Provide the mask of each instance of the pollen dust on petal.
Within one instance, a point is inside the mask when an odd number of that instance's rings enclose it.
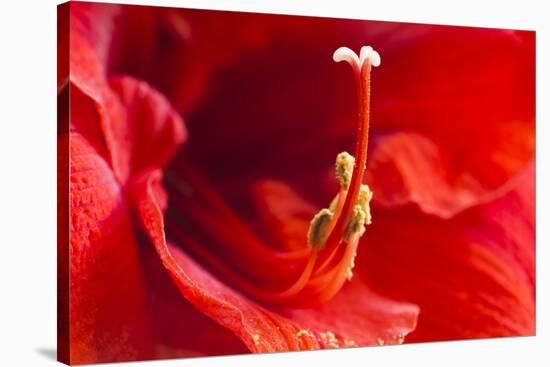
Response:
[[[350,339],[344,339],[344,347],[356,347],[358,346],[356,342],[354,340]]]
[[[310,331],[306,329],[302,329],[298,331],[295,336],[298,338],[301,338],[303,336],[307,336],[314,337],[313,333]]]
[[[396,344],[403,344],[404,340],[404,335],[400,334],[396,336],[395,337]]]
[[[323,332],[319,333],[320,338],[322,343],[327,346],[331,348],[337,348],[341,347],[334,333],[330,331],[326,331],[328,332]]]
[[[252,337],[254,344],[257,345],[259,344],[260,338],[259,334],[253,334]]]

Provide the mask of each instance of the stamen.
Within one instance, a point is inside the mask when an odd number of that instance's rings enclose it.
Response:
[[[324,247],[327,236],[330,223],[333,217],[333,212],[328,209],[321,209],[314,217],[310,223],[308,234],[308,245],[314,248],[320,248]]]
[[[365,230],[366,213],[365,213],[360,205],[355,205],[353,215],[346,227],[344,234],[344,239],[348,242],[350,241],[352,236],[358,234],[359,237],[362,236]]]
[[[353,170],[355,163],[355,158],[345,151],[338,154],[336,160],[336,177],[340,184],[343,189],[346,190],[350,187],[349,186],[353,172]]]
[[[353,269],[355,265],[355,255],[352,259],[350,264],[346,270],[346,277],[348,281],[352,281],[351,280],[353,276]]]
[[[368,185],[364,184],[362,186],[361,184],[360,192],[358,197],[357,204],[361,207],[364,212],[366,216],[365,220],[365,224],[369,225],[371,222],[370,202],[372,198],[373,194]]]

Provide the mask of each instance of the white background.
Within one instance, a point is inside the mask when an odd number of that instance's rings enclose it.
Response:
[[[0,277],[0,366],[41,366],[55,365],[56,324],[56,96],[56,0],[1,1],[0,18]],[[385,0],[377,2],[364,0],[307,1],[303,0],[209,1],[158,0],[154,1],[119,1],[129,3],[326,16],[350,18],[529,29],[537,29],[537,305],[537,337],[529,337],[446,343],[435,343],[328,351],[271,354],[267,355],[142,362],[140,366],[299,366],[358,365],[484,366],[523,366],[544,365],[543,353],[547,353],[546,366],[550,358],[548,287],[550,283],[548,270],[544,265],[549,263],[548,238],[548,156],[549,148],[548,107],[548,76],[549,28],[543,17],[545,1],[469,1]]]

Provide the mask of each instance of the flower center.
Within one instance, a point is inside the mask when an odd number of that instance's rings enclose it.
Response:
[[[380,55],[369,46],[364,46],[359,55],[344,46],[334,52],[333,58],[335,62],[346,61],[351,65],[356,79],[358,116],[355,158],[345,151],[336,156],[335,173],[341,188],[328,207],[321,210],[311,220],[307,236],[307,245],[302,250],[286,251],[275,251],[255,236],[253,232],[196,173],[189,168],[178,170],[178,176],[167,177],[167,185],[177,190],[181,195],[171,196],[175,213],[167,215],[167,227],[171,235],[183,243],[193,252],[230,282],[251,296],[263,302],[278,304],[291,304],[295,306],[309,306],[322,303],[333,297],[351,276],[359,240],[365,231],[365,226],[371,222],[369,203],[373,195],[367,185],[362,184],[365,169],[368,143],[370,96],[370,74],[372,67],[380,65]],[[205,227],[204,237],[189,234],[182,223],[191,221],[190,226]],[[218,248],[202,245],[212,237],[222,245]],[[237,246],[245,247],[248,251],[235,251]],[[281,273],[274,282],[273,272]],[[229,261],[233,266],[228,266],[220,257]],[[204,206],[197,202],[197,198],[203,201]]]

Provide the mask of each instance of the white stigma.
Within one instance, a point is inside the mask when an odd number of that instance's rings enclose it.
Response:
[[[375,67],[379,66],[381,61],[380,56],[371,46],[362,46],[359,57],[354,51],[347,47],[341,47],[336,50],[333,55],[333,59],[335,62],[346,61],[351,65],[355,72],[360,72],[363,66],[366,62]]]
[[[369,62],[372,66],[377,67],[380,65],[381,61],[380,54],[376,51],[370,46],[364,46],[361,48],[360,55],[360,64],[363,65],[366,60],[369,60]]]

